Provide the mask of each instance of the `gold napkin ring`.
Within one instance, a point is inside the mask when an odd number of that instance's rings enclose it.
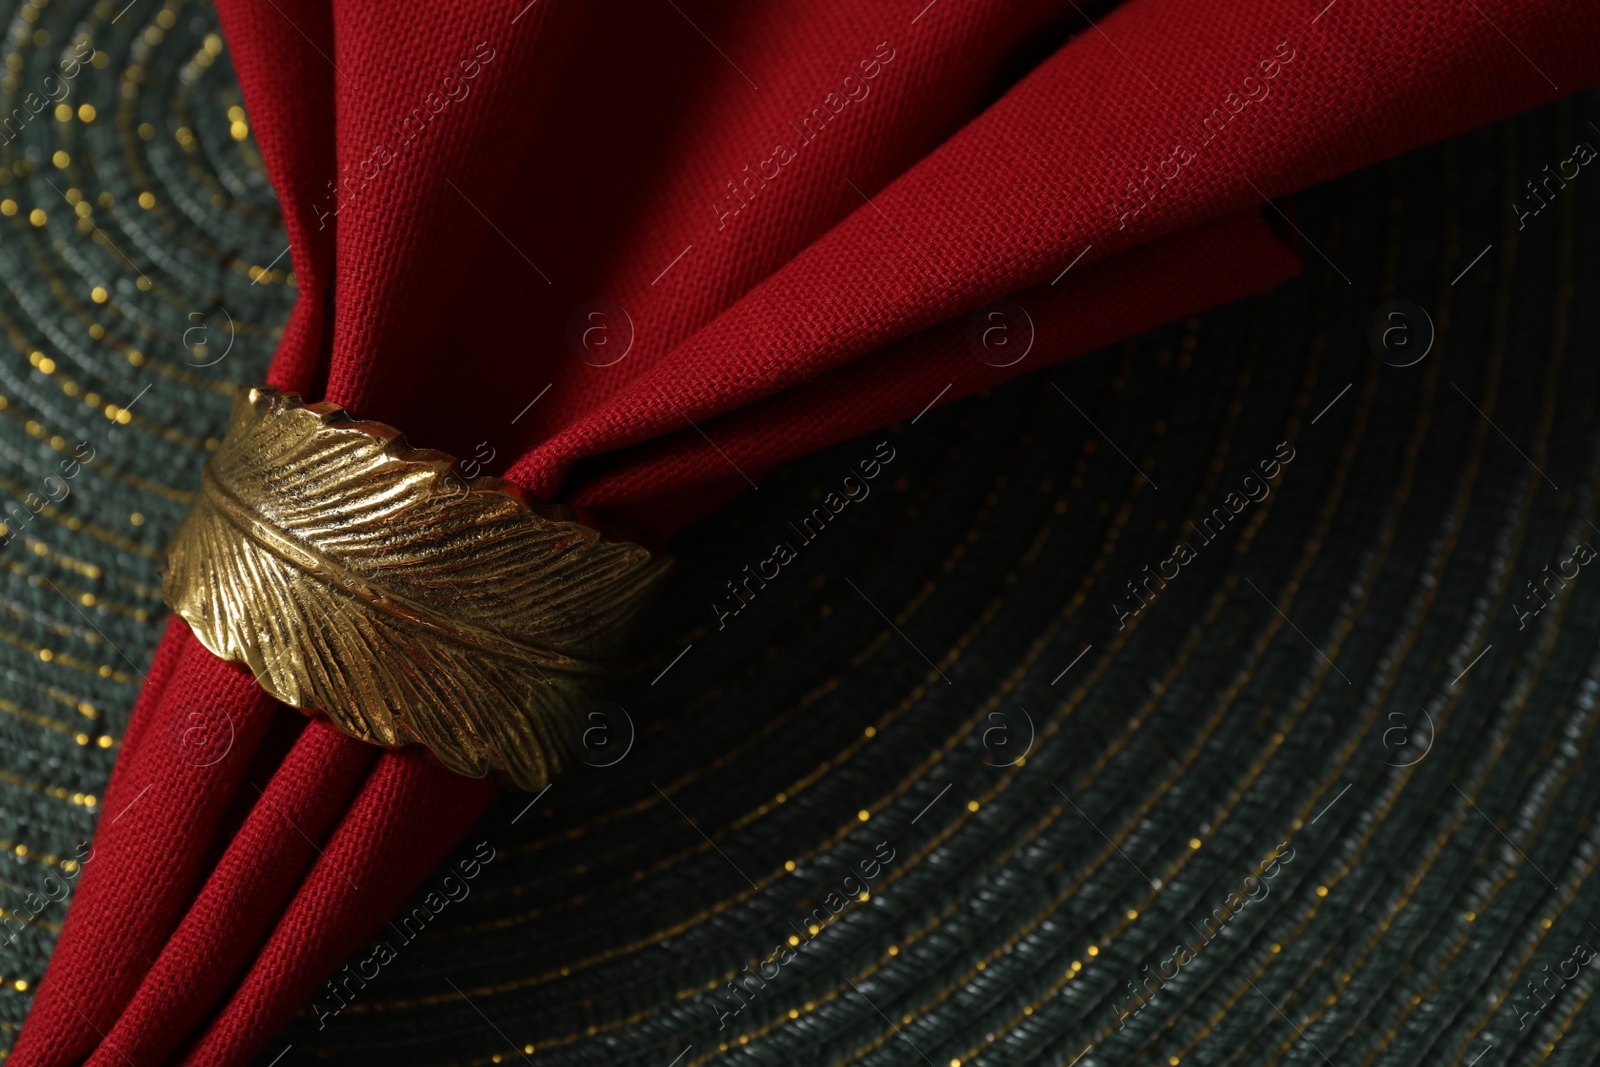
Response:
[[[628,632],[671,564],[642,545],[607,539],[569,509],[537,505],[519,487],[490,476],[464,480],[448,454],[411,448],[393,426],[352,419],[343,408],[263,387],[237,399],[228,435],[203,469],[203,488],[167,550],[162,596],[206,648],[224,660],[244,662],[271,695],[295,707],[321,710],[350,737],[384,746],[424,743],[449,769],[474,778],[499,771],[520,789],[540,790],[568,761],[567,721],[620,655]]]

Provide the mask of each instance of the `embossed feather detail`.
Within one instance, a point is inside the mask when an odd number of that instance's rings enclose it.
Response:
[[[671,563],[638,544],[612,541],[564,512],[531,504],[517,487],[487,476],[464,482],[445,453],[410,448],[392,426],[353,420],[340,408],[261,387],[238,400],[228,435],[203,472],[203,490],[168,548],[162,595],[214,655],[247,664],[265,689],[289,705],[320,709],[351,737],[389,747],[423,742],[453,771],[475,777],[500,769],[521,789],[540,790],[566,761],[566,720],[620,653],[629,630]]]

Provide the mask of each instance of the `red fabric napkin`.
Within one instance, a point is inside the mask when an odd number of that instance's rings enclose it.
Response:
[[[619,6],[563,0],[468,1],[415,11],[369,0],[217,0],[253,126],[282,202],[300,294],[270,381],[401,427],[410,439],[500,470],[544,499],[568,499],[661,536],[747,488],[780,461],[1283,279],[1296,268],[1289,221],[1263,201],[1588,85],[1600,78],[1600,11],[1577,0],[1310,0],[1130,0],[1110,13],[1060,0],[937,0],[871,6],[840,0],[664,0]],[[174,620],[134,712],[70,917],[12,1057],[13,1064],[244,1064],[344,957],[369,938],[483,811],[493,789],[439,770],[415,751],[377,752],[274,704],[240,668],[216,661]],[[1027,310],[1034,340],[1025,359],[983,345],[972,312],[1001,297]]]

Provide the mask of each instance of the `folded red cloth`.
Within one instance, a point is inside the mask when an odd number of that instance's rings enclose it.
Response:
[[[368,0],[218,0],[253,126],[281,199],[301,293],[269,379],[402,427],[411,439],[498,468],[545,500],[564,496],[658,536],[702,514],[784,459],[1270,284],[1294,271],[1290,222],[1262,201],[1600,81],[1600,11],[1577,0],[1421,0],[1417,3],[1130,0],[1093,24],[1070,0],[917,0],[897,10],[839,0],[642,4],[628,10],[557,0],[410,11]],[[282,756],[269,740],[284,715],[239,668],[215,661],[173,622],[134,715],[67,925],[11,1061],[20,1065],[245,1062],[343,957],[369,938],[481,812],[493,793],[484,783],[450,777],[414,752],[373,754],[320,726],[304,728]],[[1027,310],[1033,347],[1021,361],[985,348],[972,314],[999,297]],[[186,730],[228,723],[233,741],[225,759],[197,758]],[[1029,72],[1017,66],[1065,31],[1078,34]]]

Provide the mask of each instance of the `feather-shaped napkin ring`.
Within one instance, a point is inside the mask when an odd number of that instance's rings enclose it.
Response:
[[[425,743],[450,770],[477,778],[499,770],[521,789],[540,789],[567,759],[567,719],[620,653],[628,632],[671,563],[639,544],[608,540],[567,510],[537,506],[517,486],[486,476],[465,482],[446,453],[414,449],[389,425],[353,420],[342,408],[261,387],[238,399],[228,435],[203,470],[203,491],[167,549],[163,597],[215,656],[247,664],[266,691],[288,704],[321,710],[352,738],[386,746]]]

